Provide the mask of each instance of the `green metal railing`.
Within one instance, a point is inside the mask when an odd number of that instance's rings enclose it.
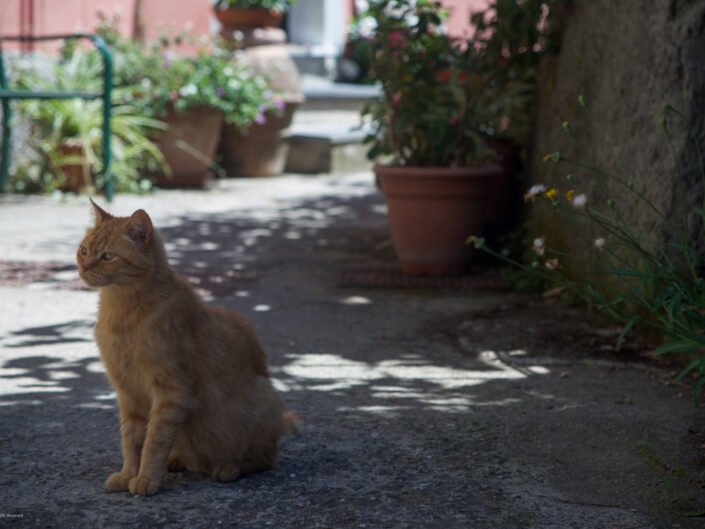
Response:
[[[103,124],[102,129],[103,157],[103,165],[101,171],[104,178],[104,191],[108,201],[112,201],[114,193],[114,185],[111,170],[111,96],[113,84],[113,64],[111,52],[103,39],[97,35],[80,33],[76,34],[37,36],[0,36],[0,102],[3,116],[2,123],[3,136],[0,148],[0,193],[5,193],[7,188],[10,165],[12,130],[12,114],[10,102],[14,100],[39,99],[83,99],[90,100],[103,99]],[[101,56],[103,64],[103,91],[99,93],[60,91],[46,91],[14,90],[9,88],[5,69],[2,46],[4,41],[30,41],[63,40],[68,39],[88,39],[94,44]]]

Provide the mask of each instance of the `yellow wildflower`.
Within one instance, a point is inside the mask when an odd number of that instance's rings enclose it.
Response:
[[[571,189],[566,192],[566,198],[568,202],[568,203],[572,203],[575,197],[575,193],[573,189]]]
[[[545,192],[545,195],[549,200],[554,201],[558,198],[559,193],[557,189],[555,188],[550,188],[549,190]]]

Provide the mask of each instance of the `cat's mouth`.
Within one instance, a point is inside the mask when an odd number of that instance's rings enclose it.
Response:
[[[94,272],[79,269],[79,274],[81,278],[87,286],[94,288],[98,288],[110,285],[112,282],[110,279],[102,275],[93,273]]]

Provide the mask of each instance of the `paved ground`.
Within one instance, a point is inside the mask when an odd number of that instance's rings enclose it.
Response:
[[[593,322],[579,310],[502,291],[340,288],[341,273],[352,268],[391,265],[383,204],[368,173],[343,177],[295,177],[230,181],[209,192],[162,192],[146,197],[119,197],[110,210],[124,215],[141,206],[151,213],[169,244],[171,259],[213,303],[241,311],[254,321],[268,351],[276,381],[288,405],[304,418],[304,431],[283,441],[278,469],[225,485],[191,474],[172,474],[161,493],[148,499],[102,491],[104,478],[120,466],[117,412],[91,337],[97,294],[80,288],[73,262],[75,248],[90,220],[87,200],[0,198],[0,317],[0,527],[361,528],[578,528],[583,529],[702,528],[704,519],[686,516],[704,510],[704,413],[692,405],[685,388],[669,383],[671,371],[631,354],[619,356],[610,350],[616,330]]]

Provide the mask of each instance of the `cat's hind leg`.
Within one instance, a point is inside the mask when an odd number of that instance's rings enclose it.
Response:
[[[186,464],[184,463],[177,453],[173,452],[169,455],[168,466],[168,472],[178,472],[185,471],[187,468]]]
[[[213,479],[223,482],[228,482],[236,480],[241,474],[241,468],[239,463],[225,463],[223,464],[215,465],[210,474]]]

